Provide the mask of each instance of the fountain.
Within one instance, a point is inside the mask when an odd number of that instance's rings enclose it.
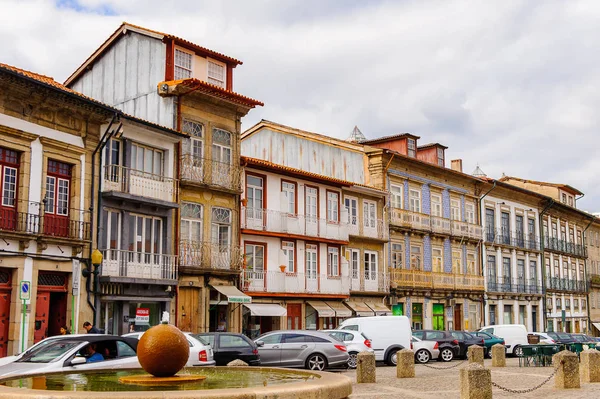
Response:
[[[189,355],[189,347],[184,336],[178,328],[168,324],[168,313],[160,325],[151,328],[142,337],[138,345],[138,359],[144,370],[113,370],[49,373],[38,375],[0,380],[0,397],[10,399],[44,398],[49,399],[84,398],[88,399],[105,398],[115,399],[141,397],[145,399],[164,398],[257,399],[262,398],[296,399],[300,398],[313,399],[319,398],[338,399],[347,398],[351,393],[351,380],[347,377],[332,373],[261,367],[205,367],[183,368]]]

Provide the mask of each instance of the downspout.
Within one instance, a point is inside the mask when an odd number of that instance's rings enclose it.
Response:
[[[492,188],[487,191],[479,200],[479,222],[482,223],[483,216],[482,209],[482,205],[483,199],[495,189],[497,185],[497,180],[494,180]],[[479,252],[480,252],[480,264],[482,265],[481,272],[485,281],[484,264],[484,260],[483,247],[485,246],[484,241],[486,240],[482,240],[482,247]],[[482,325],[486,325],[485,320],[486,313],[485,310],[486,299],[485,298],[485,292],[487,291],[484,286],[484,296],[482,304],[484,307],[482,313]],[[484,230],[484,226],[482,224],[482,230]],[[482,232],[485,234],[485,231]]]
[[[177,146],[177,153],[175,158],[176,178],[176,186],[175,193],[176,197],[175,200],[178,205],[180,200],[179,192],[180,164],[181,160],[180,159],[182,152],[182,145],[180,140]],[[174,222],[173,220],[174,228],[174,254],[180,255],[179,240],[180,208],[178,208],[174,210]],[[174,325],[179,327],[179,269],[178,272],[178,283],[175,290],[175,320]],[[180,95],[178,95],[176,99],[176,130],[181,133],[181,112]],[[178,262],[179,264],[179,257]]]
[[[542,274],[542,288],[544,295],[543,305],[543,309],[544,329],[547,329],[547,318],[546,295],[546,287],[545,252],[544,238],[543,221],[543,216],[554,204],[555,202],[551,197],[549,202],[539,215],[539,222],[538,220],[540,235],[540,243],[542,266],[541,264]]]
[[[589,291],[587,288],[588,286],[586,281],[585,287],[587,292],[586,295],[587,304],[586,309],[587,307],[588,322],[586,334],[590,330],[591,318],[591,310],[590,312],[591,305],[589,295]],[[582,233],[582,243],[583,247],[587,254],[586,237],[585,233],[594,222],[595,218],[591,218],[589,223]],[[584,275],[587,281],[587,267],[588,257],[586,256],[584,259]],[[584,196],[582,195],[580,198]]]
[[[584,197],[586,195],[583,193],[578,197],[576,197],[574,201],[575,201],[574,207],[577,208],[577,201]]]
[[[396,294],[391,295],[391,285],[392,281],[391,270],[391,249],[390,251],[391,246],[390,241],[391,237],[390,230],[391,215],[389,211],[387,213],[388,218],[387,222],[388,230],[388,241],[384,245],[384,250],[388,255],[387,269],[389,274],[388,283],[390,287],[390,292],[391,302],[396,302],[392,305],[396,305],[398,300]],[[386,188],[387,186],[388,174],[388,170],[395,156],[394,152],[391,157],[384,169],[383,178],[383,190],[387,192]],[[389,205],[389,198],[386,204],[384,199],[384,203],[383,212],[385,212],[386,205]],[[387,200],[387,193],[386,198]]]

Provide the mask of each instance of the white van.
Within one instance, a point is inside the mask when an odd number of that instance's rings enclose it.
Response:
[[[339,329],[357,331],[363,333],[367,338],[371,340],[371,345],[377,361],[385,361],[387,364],[396,366],[397,362],[396,351],[403,349],[411,349],[411,341],[412,333],[410,323],[408,317],[404,316],[373,316],[371,317],[360,317],[347,319],[338,327]]]
[[[477,331],[487,332],[504,339],[507,353],[517,356],[522,356],[522,345],[527,345],[528,343],[527,335],[528,335],[526,327],[520,324],[505,324],[501,325],[491,325],[482,327]]]

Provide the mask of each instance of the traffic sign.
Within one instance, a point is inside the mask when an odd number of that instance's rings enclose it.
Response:
[[[20,281],[20,299],[24,301],[26,300],[30,300],[31,295],[30,291],[31,289],[31,285],[30,281]]]

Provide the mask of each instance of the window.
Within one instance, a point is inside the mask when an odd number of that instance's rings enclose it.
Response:
[[[487,258],[488,283],[489,287],[490,285],[490,290],[495,291],[498,289],[497,284],[496,275],[497,277],[496,262],[496,256],[492,255],[488,255]]]
[[[71,166],[61,162],[49,160],[46,180],[45,213],[60,216],[68,216],[69,205]]]
[[[253,277],[258,278],[264,278],[263,275],[265,268],[264,258],[265,252],[265,246],[261,244],[254,244],[246,243],[244,247],[244,251],[246,262],[246,269],[248,272],[253,273]]]
[[[574,299],[573,302],[574,311],[579,311],[579,301],[578,299]]]
[[[422,256],[421,247],[416,245],[410,247],[410,261],[411,269],[414,270],[421,270],[421,266]]]
[[[354,279],[358,279],[359,277],[359,257],[360,253],[359,250],[354,249],[350,249],[352,250],[349,250],[350,254],[350,260],[349,258],[351,269],[351,278]]]
[[[294,246],[294,242],[290,242],[284,241],[282,243],[282,250],[284,257],[286,267],[286,271],[289,273],[294,273],[295,271],[295,265]]]
[[[211,232],[212,238],[212,242],[220,247],[221,251],[229,247],[231,240],[231,210],[229,209],[218,207],[214,207],[212,210]]]
[[[282,202],[282,206],[283,210],[289,213],[294,215],[297,213],[296,204],[296,184],[293,182],[283,181],[282,179],[281,186],[281,190],[283,199]]]
[[[232,143],[231,137],[231,133],[227,131],[222,129],[214,128],[212,134],[212,158],[215,162],[219,162],[227,165],[231,165],[232,159],[232,151],[231,147]],[[216,165],[214,167],[220,168],[222,166]],[[229,173],[228,168],[225,172]]]
[[[460,250],[453,250],[452,253],[452,257],[453,273],[462,273],[462,255]]]
[[[570,196],[568,198],[568,204],[569,206],[573,206],[573,198],[574,197]]]
[[[460,221],[461,220],[460,209],[460,201],[456,199],[452,199],[451,202],[451,219],[454,220]]]
[[[412,138],[408,138],[407,140],[408,156],[414,158],[416,157],[416,140]]]
[[[306,278],[311,279],[316,279],[318,270],[317,255],[318,250],[317,245],[311,244],[306,244],[305,254],[306,264]]]
[[[346,209],[348,213],[348,223],[353,226],[358,226],[358,216],[357,211],[358,213],[357,204],[358,202],[356,198],[346,197],[344,199],[344,204]]]
[[[391,204],[392,208],[402,209],[403,199],[403,186],[391,185],[390,189],[391,195]]]
[[[441,248],[433,248],[432,251],[432,271],[436,273],[440,273],[443,272],[443,253]]]
[[[495,238],[495,210],[491,208],[486,208],[485,213],[485,227],[486,241],[490,242],[494,242]]]
[[[120,245],[121,223],[121,212],[119,211],[107,210],[106,215],[106,225],[105,229],[106,233],[106,240],[105,244],[106,248],[116,250],[120,249]]]
[[[556,301],[556,306],[557,310],[561,310],[562,308],[562,302],[561,298],[557,298]]]
[[[417,190],[411,189],[409,192],[409,197],[410,211],[420,213],[421,211],[421,202],[420,198],[421,193]]]
[[[505,244],[510,245],[511,243],[510,230],[510,214],[507,212],[501,212],[501,231],[502,243]]]
[[[504,318],[503,323],[506,324],[513,324],[513,314],[512,305],[504,305]]]
[[[365,228],[376,228],[376,203],[372,201],[368,201],[364,200],[363,203],[363,222]]]
[[[534,260],[530,260],[530,285],[534,285],[537,286],[537,262]]]
[[[377,253],[369,251],[365,251],[364,256],[364,266],[365,280],[377,280]]]
[[[202,124],[191,120],[184,119],[182,125],[182,132],[190,134],[189,144],[189,148],[187,148],[187,153],[195,159],[203,159],[203,144],[204,128]]]
[[[476,263],[475,254],[473,253],[467,253],[467,274],[474,275],[475,275],[479,274],[477,269],[476,268]]]
[[[522,247],[524,247],[524,219],[522,215],[516,215],[515,218],[516,232],[517,246]]]
[[[335,192],[327,191],[327,222],[339,222],[339,193]]]
[[[208,59],[208,83],[210,83],[223,88],[225,87],[225,66],[214,62]]]
[[[1,199],[0,206],[12,207],[16,207],[17,193],[18,158],[17,152],[9,149],[0,148],[0,173],[1,193],[0,191]]]
[[[175,80],[191,78],[192,76],[192,54],[179,49],[175,49],[175,61],[174,76]]]
[[[554,221],[552,224],[552,237],[554,238],[558,238],[558,234],[557,225]]]
[[[396,269],[402,269],[403,267],[403,248],[402,244],[398,243],[391,243],[391,257],[392,267]]]
[[[441,196],[439,195],[432,194],[431,197],[431,215],[434,216],[438,217],[442,217],[442,203]]]
[[[567,197],[565,193],[562,193],[562,202],[566,204],[567,202]]]
[[[475,207],[473,203],[469,202],[468,201],[465,205],[465,218],[468,223],[473,224],[475,223]]]
[[[144,215],[131,214],[129,221],[130,224],[129,229],[130,235],[129,250],[145,254],[162,254],[162,250],[163,226],[162,219],[150,216]],[[145,263],[150,263],[151,257],[147,255],[144,259]]]
[[[496,323],[496,305],[489,305],[489,315],[490,325],[495,325]]]
[[[511,268],[511,258],[507,257],[503,257],[503,284],[504,292],[510,292],[511,284],[512,271]]]
[[[586,305],[587,307],[586,301],[585,299],[581,299],[581,307],[582,311],[585,311],[586,309]]]
[[[570,298],[566,298],[568,299],[565,299],[565,306],[566,310],[570,310],[571,306]]]
[[[568,267],[568,263],[567,261],[563,261],[563,273],[562,277],[564,278],[568,278],[569,276]]]
[[[445,164],[444,159],[444,150],[441,148],[437,148],[437,162],[438,166],[444,167]]]
[[[559,261],[558,259],[554,259],[554,277],[559,278],[560,276],[560,268]]]
[[[339,247],[328,247],[328,255],[327,260],[328,272],[328,276],[336,276],[334,277],[340,276],[340,270]]]
[[[182,241],[185,241],[190,244],[198,244],[202,241],[203,221],[203,207],[201,204],[189,203],[181,203],[181,224],[180,222],[181,229],[180,236]]]
[[[525,278],[525,260],[523,259],[517,259],[517,276],[519,287],[519,292],[524,292]]]
[[[263,211],[264,181],[262,177],[247,174],[246,179],[246,188],[247,210],[247,217],[249,218],[262,220],[263,216]]]
[[[131,169],[142,172],[155,175],[162,175],[163,169],[163,151],[135,143],[131,147]]]

